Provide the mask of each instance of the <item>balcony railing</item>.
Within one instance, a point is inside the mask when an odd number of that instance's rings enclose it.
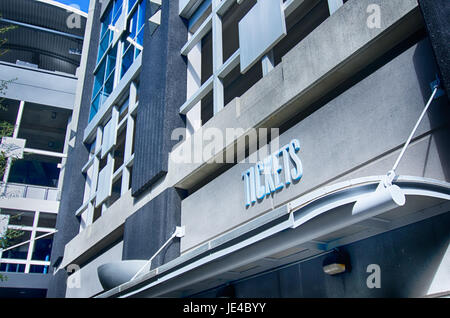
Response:
[[[11,183],[7,183],[0,186],[0,198],[28,198],[42,200],[55,201],[59,201],[58,194],[58,190],[57,188],[37,186],[33,185],[21,184]]]

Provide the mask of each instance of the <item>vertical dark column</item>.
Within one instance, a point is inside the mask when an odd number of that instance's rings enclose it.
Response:
[[[450,38],[450,1],[446,0],[419,0],[419,6],[423,15],[426,27],[440,71],[440,77],[442,81],[442,85],[446,91],[448,98],[450,98],[450,52],[449,48]]]
[[[83,143],[83,134],[88,122],[93,85],[94,78],[93,73],[96,63],[100,30],[100,22],[99,18],[101,5],[97,0],[94,11],[91,34],[90,38],[85,38],[85,41],[89,41],[89,45],[85,77],[80,79],[83,83],[83,87],[81,104],[77,127],[75,146],[73,148],[69,146],[63,183],[62,192],[56,227],[58,231],[55,235],[51,256],[51,262],[52,266],[57,268],[64,254],[65,245],[79,233],[79,222],[75,215],[75,211],[80,207],[83,202],[83,198],[85,183],[85,179],[81,173],[81,169],[88,159],[88,151]],[[66,289],[67,274],[64,269],[60,269],[52,278],[50,282],[47,297],[51,298],[60,297],[65,297]],[[88,29],[85,34],[89,34]]]
[[[180,107],[186,99],[186,61],[180,53],[181,49],[187,40],[187,28],[185,22],[178,14],[178,0],[162,1],[161,14],[161,24],[152,35],[148,26],[144,31],[144,46],[140,79],[139,106],[136,122],[135,153],[132,180],[132,195],[136,196],[143,192],[154,182],[168,172],[168,154],[171,150],[175,142],[171,140],[171,134],[174,128],[185,126],[182,116],[178,113]],[[147,22],[151,15],[151,8],[147,4]]]
[[[175,230],[176,226],[179,226],[181,222],[181,202],[183,194],[174,188],[169,188],[156,197],[128,218],[125,223],[124,230],[124,241],[122,258],[125,260],[136,259],[149,259],[170,237]],[[152,262],[152,268],[159,266],[179,256],[180,250],[180,243],[179,238],[175,238]]]

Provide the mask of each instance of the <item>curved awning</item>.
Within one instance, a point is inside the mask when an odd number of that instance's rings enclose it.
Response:
[[[352,214],[352,211],[356,201],[374,192],[385,176],[374,176],[351,180],[324,187],[304,195],[212,240],[201,245],[185,253],[176,259],[161,266],[131,281],[99,295],[99,297],[179,297],[188,296],[220,285],[226,282],[240,279],[282,266],[310,258],[351,243],[450,211],[450,183],[419,177],[399,176],[393,183],[401,188],[406,197],[406,202],[403,206],[377,212]]]

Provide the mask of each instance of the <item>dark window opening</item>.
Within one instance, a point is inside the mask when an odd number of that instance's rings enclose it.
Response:
[[[125,148],[126,130],[126,126],[125,129],[122,129],[118,136],[116,145],[114,151],[114,172],[116,171],[123,165],[124,161]]]
[[[28,154],[30,155],[25,154],[23,159],[14,160],[12,164],[8,181],[14,183],[33,185],[48,187],[57,187],[60,170],[57,165],[61,162],[61,158],[49,157],[40,155]]]
[[[102,205],[98,206],[100,207],[94,208],[94,211],[93,218],[92,222],[94,222],[100,218],[102,214]]]
[[[112,192],[111,196],[109,200],[109,206],[111,206],[113,204],[120,198],[121,194],[122,180],[122,176],[119,178],[113,183],[112,188]]]
[[[33,253],[32,254],[32,260],[49,261],[53,242],[53,234],[46,236],[37,240],[35,240]],[[46,234],[47,233],[41,232],[37,232],[35,237],[39,237]]]

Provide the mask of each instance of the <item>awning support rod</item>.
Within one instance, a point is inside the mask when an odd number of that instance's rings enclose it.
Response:
[[[391,185],[393,180],[396,175],[395,171],[397,168],[400,162],[416,131],[423,118],[436,95],[439,89],[440,85],[440,81],[438,80],[434,82],[433,81],[432,86],[433,91],[428,101],[413,129],[406,142],[392,169],[388,172],[387,177],[386,183],[388,183],[384,185]]]
[[[0,252],[2,253],[6,251],[14,249],[30,242],[31,242],[32,239],[29,239],[29,240],[22,242],[10,247],[4,249],[0,248]],[[38,240],[44,237],[48,236],[57,232],[59,230],[56,230],[52,231],[42,235],[35,238],[34,241]]]
[[[184,226],[182,227],[176,227],[176,229],[174,233],[171,236],[160,248],[141,268],[140,269],[130,280],[131,281],[138,277],[139,275],[153,260],[175,237],[183,237],[185,233]]]

